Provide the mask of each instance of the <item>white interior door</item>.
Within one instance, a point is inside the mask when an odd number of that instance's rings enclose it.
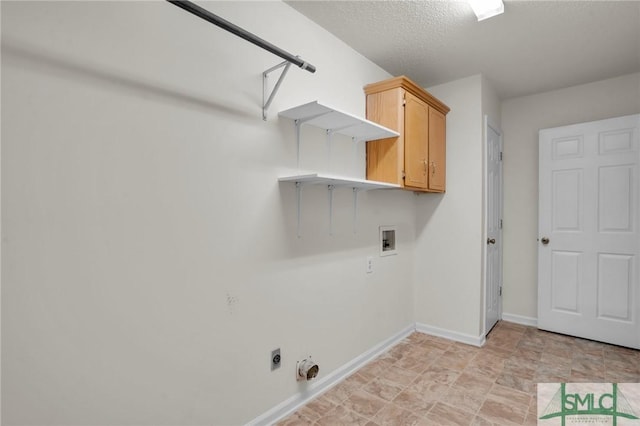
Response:
[[[502,259],[502,208],[503,202],[502,179],[502,136],[500,131],[489,123],[487,115],[485,118],[485,138],[486,142],[485,167],[486,174],[485,179],[486,184],[485,219],[486,246],[485,255],[485,334],[489,332],[501,317]]]
[[[634,348],[640,348],[640,282],[638,270],[638,260],[640,252],[640,214],[639,155],[640,115],[628,116],[544,130],[540,130],[538,289],[538,328]]]

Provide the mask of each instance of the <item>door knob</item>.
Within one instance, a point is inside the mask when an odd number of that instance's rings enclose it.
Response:
[[[541,238],[541,241],[543,245],[545,245],[549,244],[550,241],[548,237],[545,237]]]
[[[496,242],[495,238],[487,238],[487,244],[495,244]]]

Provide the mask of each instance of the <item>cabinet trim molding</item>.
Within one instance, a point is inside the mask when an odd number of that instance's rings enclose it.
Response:
[[[432,107],[445,115],[450,111],[450,108],[439,100],[427,92],[416,83],[411,80],[407,77],[405,75],[385,80],[380,82],[369,84],[364,87],[365,94],[369,95],[394,88],[401,87],[415,96],[419,98]]]

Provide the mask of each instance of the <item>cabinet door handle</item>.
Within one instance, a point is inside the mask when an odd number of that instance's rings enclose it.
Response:
[[[432,176],[434,176],[436,172],[436,165],[435,161],[432,161],[431,164],[431,168],[432,168],[431,172]]]

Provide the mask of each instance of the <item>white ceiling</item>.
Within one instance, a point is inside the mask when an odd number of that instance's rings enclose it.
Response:
[[[298,1],[288,0],[288,4],[329,31],[393,75],[406,75],[422,86],[427,87],[480,73],[484,74],[494,86],[500,98],[504,99],[581,84],[640,71],[640,1],[505,1],[505,14],[479,22],[465,1]]]

